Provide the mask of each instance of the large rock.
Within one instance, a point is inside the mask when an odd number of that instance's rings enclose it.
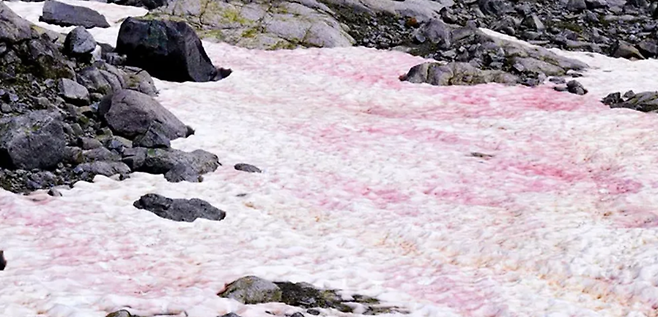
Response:
[[[0,120],[0,167],[10,168],[14,169],[17,168],[29,170],[34,169],[48,169],[56,166],[64,158],[67,141],[61,120],[58,116],[45,110],[40,110],[23,115]]]
[[[140,20],[133,18],[128,18],[121,25],[117,42],[116,52],[127,56],[126,64],[147,70],[154,77],[164,80],[181,82],[188,81],[203,82],[219,80],[221,76],[217,68],[215,68],[206,53],[201,42],[192,28],[183,22],[148,20]]]
[[[244,304],[258,304],[272,302],[280,302],[292,306],[306,308],[329,308],[338,310],[342,312],[354,312],[354,308],[360,306],[364,308],[363,315],[370,315],[384,313],[390,313],[398,310],[394,307],[390,307],[380,306],[380,302],[375,298],[356,294],[351,296],[351,299],[345,299],[334,290],[319,289],[308,283],[273,282],[254,276],[246,276],[236,280],[225,287],[217,296],[233,299]]]
[[[244,304],[258,304],[272,302],[280,302],[282,298],[282,291],[275,283],[255,276],[247,276],[236,280],[226,286],[224,290],[218,294],[221,297],[233,299]]]
[[[65,39],[64,46],[65,53],[71,56],[77,57],[80,56],[90,55],[96,47],[96,42],[91,34],[83,27],[80,26],[75,28],[69,32]]]
[[[84,7],[70,5],[51,0],[49,0],[44,3],[42,16],[40,17],[40,21],[61,26],[82,26],[86,28],[91,28],[96,27],[107,28],[110,26],[103,15],[91,9]]]
[[[151,211],[159,217],[175,221],[192,222],[198,218],[202,218],[210,220],[219,221],[225,218],[226,213],[203,200],[194,198],[192,199],[172,199],[156,194],[146,194],[133,204],[136,208]]]
[[[36,37],[36,32],[32,30],[31,25],[29,22],[23,19],[6,6],[3,2],[0,2],[0,42],[6,42],[13,43],[26,40],[31,38]]]
[[[467,63],[450,63],[446,65],[430,62],[417,65],[411,68],[407,74],[400,79],[414,83],[428,83],[432,85],[446,86],[453,85],[473,85],[489,83],[514,84],[518,81],[518,77],[502,71],[485,70],[481,70]]]
[[[218,160],[218,156],[203,150],[196,150],[192,152],[186,152],[174,149],[149,149],[137,147],[124,151],[123,161],[134,171],[146,172],[153,174],[164,174],[166,179],[172,182],[186,181],[193,182],[199,182],[202,180],[201,175],[214,171],[221,165]]]
[[[154,99],[150,96],[134,90],[123,89],[118,91],[111,95],[104,98],[99,105],[98,114],[105,120],[112,131],[119,135],[129,138],[133,138],[144,135],[148,133],[157,133],[171,140],[181,137],[186,137],[188,128],[170,112]]]
[[[658,112],[658,91],[648,91],[637,93],[637,94],[630,91],[625,93],[623,98],[619,92],[610,94],[603,99],[602,102],[608,105],[612,108],[625,108],[643,112]]]
[[[63,78],[58,81],[58,85],[59,93],[65,100],[76,104],[83,105],[89,103],[89,92],[85,87],[74,81],[66,78]]]

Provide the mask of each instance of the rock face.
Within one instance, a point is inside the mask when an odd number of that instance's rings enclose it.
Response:
[[[239,46],[258,49],[272,49],[306,47],[336,47],[368,44],[383,48],[394,47],[400,40],[402,34],[409,35],[409,31],[403,21],[408,17],[413,17],[420,22],[439,17],[442,9],[453,4],[452,0],[427,1],[419,0],[396,1],[390,0],[315,0],[295,1],[233,0],[221,1],[199,0],[186,0],[182,1],[171,1],[165,6],[154,11],[149,15],[153,18],[167,18],[182,19],[194,24],[204,39],[213,39]]]
[[[168,141],[181,137],[187,136],[187,127],[171,113],[150,96],[134,90],[122,89],[108,96],[101,101],[98,110],[99,115],[105,120],[110,128],[117,134],[131,139],[137,137],[143,137],[147,135],[155,134]]]
[[[137,209],[144,209],[152,212],[160,217],[176,221],[192,222],[198,218],[219,221],[225,218],[226,214],[225,212],[214,207],[205,201],[198,199],[172,199],[156,194],[146,194],[133,204]]]
[[[207,82],[221,79],[219,72],[212,64],[194,30],[183,22],[148,20],[140,20],[128,17],[121,25],[117,42],[116,52],[127,56],[126,64],[147,70],[153,76],[164,80],[182,82],[186,81]]]
[[[42,16],[40,17],[40,21],[61,26],[82,26],[86,28],[91,28],[96,27],[107,28],[110,26],[104,16],[93,10],[85,7],[74,6],[52,0],[49,0],[44,3]]]
[[[17,116],[6,119],[0,119],[0,166],[5,168],[36,169],[48,169],[52,168],[62,161],[67,141],[62,122],[55,114],[45,111],[35,111],[25,115]]]
[[[316,288],[312,285],[307,283],[273,282],[254,276],[247,276],[238,279],[226,286],[224,290],[217,295],[226,298],[231,298],[244,304],[255,304],[273,302],[280,302],[292,306],[307,308],[329,308],[336,309],[342,312],[353,312],[355,307],[360,306],[365,306],[363,314],[368,315],[383,313],[390,313],[396,311],[395,307],[385,307],[381,306],[378,300],[374,298],[361,295],[353,295],[351,300],[344,299],[338,294],[336,290],[324,290]]]

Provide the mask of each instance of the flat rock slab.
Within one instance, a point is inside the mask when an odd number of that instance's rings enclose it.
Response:
[[[210,220],[219,221],[225,218],[226,214],[225,212],[211,205],[207,202],[200,199],[172,199],[156,194],[146,194],[133,204],[136,208],[150,211],[162,218],[183,222],[192,222],[198,218],[202,218]]]
[[[49,0],[44,3],[42,16],[40,17],[40,21],[61,26],[82,26],[86,28],[93,28],[95,27],[106,28],[111,27],[104,16],[94,10],[84,7],[70,5],[55,1]]]

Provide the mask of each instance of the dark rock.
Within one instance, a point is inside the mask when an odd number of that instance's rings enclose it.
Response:
[[[121,162],[107,161],[96,161],[89,163],[84,163],[77,165],[73,172],[80,173],[88,173],[94,175],[99,175],[110,176],[118,174],[129,174],[131,171],[129,167],[125,164]]]
[[[96,27],[107,28],[110,26],[104,16],[93,10],[85,7],[75,6],[70,5],[51,0],[44,2],[43,13],[39,20],[48,23],[63,26],[82,26],[86,28],[91,28]]]
[[[300,312],[296,312],[291,315],[289,316],[292,317],[304,317],[304,314]]]
[[[117,42],[116,52],[127,56],[126,64],[147,70],[152,76],[160,79],[179,82],[190,81],[202,82],[219,80],[218,71],[212,64],[194,30],[184,22],[149,20],[140,20],[128,17],[121,25]],[[163,68],[162,65],[169,65]]]
[[[198,182],[200,175],[215,171],[221,165],[216,155],[202,150],[196,150],[190,153],[174,149],[148,149],[138,147],[124,151],[123,162],[130,166],[133,171],[138,171],[156,174],[165,174],[167,179],[173,182],[184,180]]]
[[[59,94],[67,101],[79,105],[83,105],[88,104],[89,100],[89,91],[83,86],[72,80],[65,78],[63,78],[58,81]]]
[[[138,91],[142,93],[146,94],[150,96],[156,96],[157,90],[155,86],[152,78],[148,72],[144,70],[134,67],[127,66],[120,69],[125,74],[123,75],[125,84],[124,88]]]
[[[54,197],[61,197],[63,196],[61,192],[58,189],[54,188],[50,188],[48,192],[48,195]]]
[[[320,315],[320,311],[319,311],[315,309],[308,309],[307,312],[308,313],[315,316]]]
[[[480,9],[484,14],[495,15],[500,15],[505,13],[509,11],[509,9],[505,1],[501,0],[478,0],[478,5]]]
[[[570,80],[572,81],[567,82],[567,91],[574,94],[580,95],[584,95],[588,92],[583,86],[581,83],[575,80]]]
[[[118,154],[104,147],[99,147],[92,149],[83,151],[82,154],[84,162],[105,161],[120,161],[122,157]]]
[[[112,130],[114,132],[128,138],[134,138],[149,133],[156,133],[171,140],[181,137],[185,137],[187,130],[187,126],[182,123],[170,112],[150,96],[133,90],[124,89],[104,98],[99,105],[98,112]]]
[[[630,94],[626,93],[624,98],[628,98],[625,100],[620,100],[616,98],[618,93],[612,94],[607,96],[603,101],[606,104],[610,105],[611,108],[626,108],[635,110],[643,112],[651,112],[653,113],[658,112],[658,92],[654,91],[647,91],[634,94]],[[614,103],[611,101],[615,101]]]
[[[0,271],[5,269],[7,264],[7,262],[5,258],[4,257],[4,251],[2,250],[0,250]]]
[[[176,221],[192,222],[198,218],[219,221],[225,218],[226,214],[225,212],[212,206],[207,202],[200,199],[172,199],[156,194],[146,194],[133,204],[137,209],[144,209],[152,212],[160,217]]]
[[[101,142],[99,140],[92,138],[85,137],[81,137],[80,139],[79,137],[78,145],[84,150],[89,150],[99,148],[103,146]]]
[[[107,2],[109,3],[113,3],[121,5],[129,6],[144,7],[150,10],[152,10],[166,5],[169,1],[167,0],[109,0]]]
[[[602,99],[602,103],[606,104],[607,105],[612,105],[621,103],[624,101],[621,97],[621,93],[619,92],[614,92],[616,93],[611,93]]]
[[[646,40],[641,42],[637,45],[637,46],[641,53],[641,55],[648,57],[654,57],[658,56],[658,45],[655,41],[651,40]]]
[[[170,147],[170,140],[159,128],[152,124],[147,131],[143,134],[139,135],[133,139],[133,146],[137,147],[152,148],[166,148]]]
[[[105,316],[108,317],[138,317],[134,315],[132,315],[126,310],[118,310],[120,311],[113,312]]]
[[[239,163],[234,166],[234,167],[236,170],[243,171],[250,173],[261,173],[262,171],[258,168],[255,166],[248,164],[243,163]]]
[[[200,174],[194,167],[184,164],[178,164],[173,166],[170,170],[165,173],[164,176],[167,181],[175,183],[184,181],[191,182],[202,182],[203,178]]]
[[[62,161],[67,141],[62,122],[60,118],[52,113],[44,110],[30,112],[27,114],[9,118],[0,119],[0,166],[13,169],[18,168],[30,170],[35,168],[44,169],[52,168]]]
[[[80,26],[75,28],[69,32],[65,39],[64,46],[65,53],[70,56],[75,57],[87,55],[91,56],[91,54],[96,47],[96,42],[91,34],[90,34],[84,27]]]
[[[545,27],[541,20],[537,15],[534,13],[524,19],[522,23],[525,26],[531,29],[536,31],[541,32],[545,30]]]
[[[241,316],[235,313],[231,312],[232,313],[228,313],[221,316],[222,317],[241,317]]]

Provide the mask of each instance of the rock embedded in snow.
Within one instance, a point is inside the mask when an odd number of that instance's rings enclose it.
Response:
[[[658,112],[658,91],[648,91],[637,93],[630,91],[625,93],[623,98],[619,92],[609,94],[601,101],[605,104],[608,105],[612,108],[624,108],[631,109],[643,112]]]
[[[151,20],[141,20],[133,18],[128,18],[121,25],[117,41],[116,52],[127,56],[126,63],[146,70],[154,77],[164,80],[180,82],[189,81],[201,82],[214,81],[222,79],[218,69],[212,64],[195,32],[190,26],[183,22]]]
[[[7,262],[5,258],[4,257],[4,251],[2,250],[0,250],[0,271],[5,269]]]
[[[136,317],[126,310],[119,310],[106,315],[106,317]]]
[[[75,28],[67,34],[64,44],[65,53],[73,57],[90,57],[95,48],[96,48],[97,44],[92,35],[84,28],[84,27],[80,26]]]
[[[227,285],[224,290],[218,293],[218,296],[226,298],[232,298],[244,304],[259,304],[271,302],[280,302],[292,306],[304,308],[329,308],[338,310],[342,312],[353,312],[356,304],[366,306],[363,313],[367,315],[392,312],[395,308],[379,306],[379,300],[371,297],[360,295],[352,295],[350,300],[346,300],[335,290],[329,290],[319,289],[308,283],[273,282],[254,276],[245,276],[234,281]]]
[[[429,62],[417,65],[411,68],[408,73],[399,79],[415,83],[427,83],[433,85],[445,86],[454,85],[472,85],[483,84],[492,82],[511,85],[518,83],[518,77],[502,71],[488,70],[481,70],[467,63],[451,63],[444,65],[437,63]]]
[[[192,152],[186,152],[175,149],[168,149],[162,148],[150,149],[139,147],[127,149],[123,152],[123,162],[127,164],[132,170],[154,174],[164,174],[166,179],[172,182],[186,181],[195,182],[199,182],[201,175],[214,171],[221,165],[218,160],[218,156],[203,150],[196,150]]]
[[[244,304],[258,304],[270,302],[281,302],[282,298],[282,291],[275,283],[255,276],[247,276],[238,279],[228,284],[224,290],[217,295],[226,298],[230,298]]]
[[[262,171],[257,167],[249,164],[243,163],[237,163],[239,164],[235,164],[234,167],[237,170],[242,171],[250,173],[261,173]]]
[[[86,28],[93,28],[95,27],[106,28],[110,27],[104,16],[97,12],[86,7],[76,6],[71,5],[52,0],[47,0],[44,4],[43,9],[43,13],[39,20],[48,23],[63,26],[82,26]]]
[[[210,220],[219,221],[225,218],[226,212],[214,207],[207,202],[200,199],[172,199],[156,194],[146,194],[133,204],[136,208],[151,211],[159,217],[175,221],[192,222],[198,218],[202,218]]]
[[[114,4],[129,6],[144,7],[150,10],[163,6],[170,2],[172,2],[168,0],[107,0],[108,3],[116,3]]]
[[[98,109],[98,113],[107,123],[114,133],[129,138],[134,138],[138,137],[152,139],[151,135],[156,134],[160,143],[155,145],[162,145],[162,139],[171,140],[187,136],[187,127],[177,118],[157,101],[150,96],[134,90],[122,89],[104,98],[99,105]]]

